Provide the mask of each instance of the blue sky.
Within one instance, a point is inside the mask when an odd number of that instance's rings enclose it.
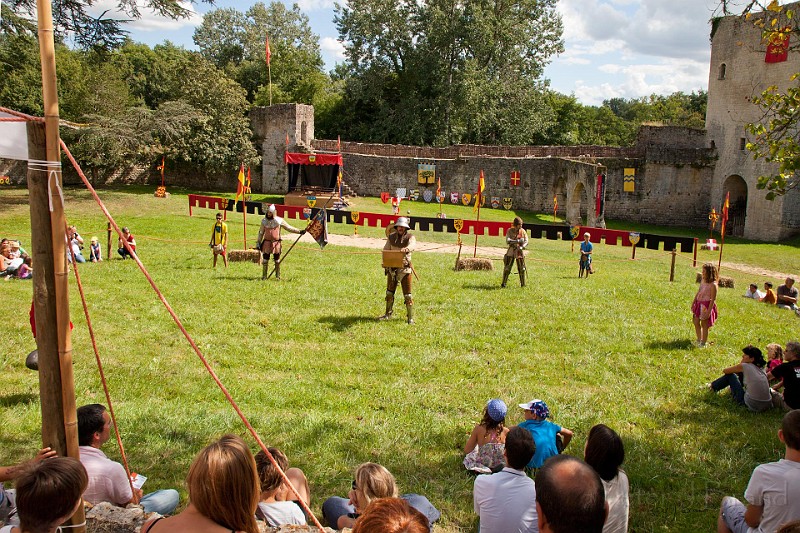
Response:
[[[719,0],[560,0],[558,8],[564,21],[565,52],[554,59],[544,72],[554,89],[565,94],[573,94],[585,105],[600,105],[603,100],[616,97],[631,98],[682,91],[687,92],[707,89],[710,51],[710,19]],[[128,24],[132,39],[152,45],[168,40],[193,50],[192,34],[204,13],[213,8],[205,4],[194,5],[195,15],[188,20],[174,21],[156,17],[143,11],[143,18]],[[309,18],[312,29],[319,36],[324,60],[329,71],[342,57],[342,48],[333,22],[334,0],[298,0],[298,5]],[[214,8],[231,7],[244,11],[255,2],[251,0],[217,0]],[[99,0],[93,8],[97,14],[113,7],[117,0]]]

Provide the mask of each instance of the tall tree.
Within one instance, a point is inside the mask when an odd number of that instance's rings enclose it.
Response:
[[[446,144],[456,142],[506,143],[529,142],[552,120],[552,112],[545,108],[540,77],[551,56],[563,49],[561,20],[555,10],[556,0],[480,0],[465,3],[453,0],[350,0],[346,6],[337,4],[335,20],[345,48],[348,76],[343,106],[361,108],[350,116],[363,122],[355,128],[368,135],[363,140],[379,140],[383,142]]]

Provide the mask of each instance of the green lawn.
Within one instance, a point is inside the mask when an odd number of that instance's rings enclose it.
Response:
[[[798,339],[800,321],[794,314],[742,298],[747,283],[769,279],[733,270],[722,271],[736,280],[736,288],[719,290],[720,321],[711,329],[712,347],[696,350],[689,308],[696,287],[690,253],[677,256],[675,282],[669,283],[670,254],[641,248],[631,262],[629,247],[595,246],[596,275],[578,280],[577,253],[564,241],[530,240],[529,285],[521,290],[514,279],[501,291],[499,261],[494,272],[453,272],[454,256],[419,252],[413,258],[421,279],[414,287],[417,325],[406,326],[400,297],[395,320],[381,323],[385,282],[377,250],[299,244],[285,262],[282,281],[261,282],[258,265],[237,263],[212,271],[208,240],[215,212],[200,208],[189,218],[185,192],[174,190],[168,200],[154,198],[149,187],[99,191],[118,223],[132,228],[144,264],[265,442],[280,447],[310,478],[315,512],[326,496],[347,494],[354,467],[364,461],[380,462],[396,475],[401,491],[424,493],[443,512],[442,524],[450,530],[474,531],[478,520],[472,511],[472,477],[463,471],[461,450],[487,399],[500,396],[511,406],[538,396],[548,402],[555,422],[576,431],[567,452],[580,455],[590,426],[603,422],[620,432],[627,450],[625,468],[631,482],[631,531],[711,531],[722,495],[742,495],[753,467],[783,454],[776,434],[781,413],[754,414],[732,404],[726,392],[714,397],[700,386],[737,361],[742,347]],[[180,487],[195,452],[223,432],[246,432],[132,261],[113,260],[79,267],[132,468],[150,477],[145,488]],[[24,356],[35,347],[27,321],[33,285],[26,281],[4,281],[6,349],[1,356],[0,465],[31,456],[38,445],[40,417],[36,374],[24,368]],[[104,401],[78,293],[70,279],[77,404]],[[728,240],[724,260],[785,272],[800,272],[800,239],[779,245]],[[0,189],[0,234],[31,242],[26,190]],[[106,222],[85,190],[67,189],[67,216],[86,239],[96,234],[104,244]],[[353,210],[390,212],[378,199],[356,199]],[[438,207],[420,202],[402,204],[415,216],[433,216]],[[232,247],[241,247],[242,231],[239,214],[229,218]],[[456,235],[416,232],[419,240],[454,243]],[[509,220],[514,213],[487,208],[480,212],[484,220]],[[472,208],[446,205],[449,218],[472,218]],[[259,216],[248,216],[248,244],[254,243]],[[527,221],[551,222],[553,216],[518,213]],[[656,228],[609,222],[610,226],[659,232]],[[501,245],[501,238],[480,237],[479,246]],[[331,225],[332,233],[352,234],[353,226]],[[521,422],[521,410],[511,407],[508,423]],[[380,236],[380,228],[358,228],[362,236]],[[660,229],[705,238],[705,231]],[[700,260],[716,260],[717,253],[701,252]],[[113,442],[107,443],[109,456],[118,457]]]

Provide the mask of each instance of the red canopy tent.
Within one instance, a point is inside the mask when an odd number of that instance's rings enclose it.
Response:
[[[285,152],[285,161],[288,172],[288,192],[310,187],[334,190],[337,185],[337,177],[342,164],[342,154],[310,154]]]

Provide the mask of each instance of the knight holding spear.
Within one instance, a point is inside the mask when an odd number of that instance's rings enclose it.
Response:
[[[285,222],[283,218],[276,216],[276,207],[272,203],[268,208],[264,218],[262,219],[257,239],[256,247],[262,254],[262,280],[267,280],[269,271],[269,256],[272,255],[275,265],[275,273],[276,279],[280,279],[280,258],[282,250],[281,241],[281,227],[291,233],[302,235],[306,233],[305,229],[301,230],[293,227]]]

